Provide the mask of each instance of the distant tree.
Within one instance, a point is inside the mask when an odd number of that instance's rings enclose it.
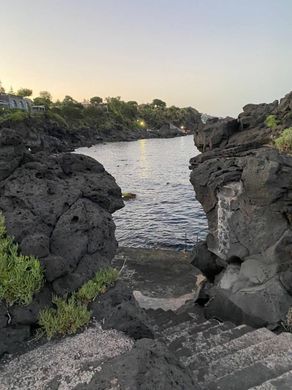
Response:
[[[46,100],[51,102],[52,100],[52,94],[51,96],[50,92],[46,91],[40,91],[39,96],[44,99],[46,99]]]
[[[28,97],[32,95],[33,91],[30,89],[26,88],[22,88],[17,91],[17,95],[23,97]]]
[[[0,82],[0,93],[5,93],[5,88],[3,86],[1,80]]]
[[[70,96],[66,95],[61,104],[60,109],[63,116],[69,121],[71,121],[78,120],[83,118],[83,114],[84,108],[82,104],[78,102]]]
[[[156,108],[164,108],[166,107],[166,103],[163,101],[159,99],[154,99],[152,102],[152,106],[154,106]]]
[[[13,96],[14,92],[13,88],[11,85],[10,87],[9,94],[12,94]]]
[[[94,96],[96,97],[92,97],[90,100],[90,103],[94,105],[98,105],[102,103],[103,101],[104,100],[100,97],[98,96]]]
[[[52,98],[51,94],[47,91],[42,91],[38,94],[40,95],[34,99],[34,104],[36,105],[45,106],[47,110],[52,104]]]

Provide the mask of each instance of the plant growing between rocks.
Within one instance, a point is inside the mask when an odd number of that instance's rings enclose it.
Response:
[[[91,316],[91,312],[87,308],[87,306],[79,302],[74,294],[67,300],[66,298],[54,297],[52,301],[56,308],[48,308],[41,311],[39,317],[39,323],[43,331],[46,335],[48,339],[50,339],[55,336],[60,335],[74,334],[81,328],[89,323]]]
[[[278,122],[276,115],[270,115],[266,118],[265,122],[266,126],[271,129],[275,129],[279,123]]]
[[[275,145],[278,150],[282,152],[291,153],[292,151],[292,127],[291,127],[283,130],[283,131],[278,138],[275,139]]]
[[[286,318],[286,319],[283,323],[282,321],[282,325],[285,331],[292,333],[292,308],[289,308]]]
[[[97,296],[103,293],[105,293],[108,288],[117,280],[118,276],[118,272],[116,269],[109,267],[97,272],[94,278],[90,280],[81,287],[76,294],[78,299],[79,299],[83,302],[90,302],[96,299]]]
[[[119,272],[115,269],[110,267],[98,271],[93,279],[84,284],[77,292],[72,294],[70,298],[54,297],[52,301],[56,308],[47,308],[41,311],[39,315],[39,324],[41,327],[40,335],[46,335],[48,339],[50,339],[55,336],[62,336],[76,333],[81,328],[85,326],[89,323],[92,314],[88,307],[89,303],[96,299],[97,296],[106,292],[109,287],[117,280]]]
[[[20,253],[18,245],[14,243],[12,238],[7,235],[4,216],[0,212],[0,300],[4,300],[7,305],[20,304],[25,305],[31,303],[34,294],[38,292],[41,288],[43,283],[43,272],[39,260],[31,256],[25,256]]]

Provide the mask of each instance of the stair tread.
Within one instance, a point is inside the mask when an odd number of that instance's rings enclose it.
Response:
[[[286,333],[282,333],[281,335],[271,338],[268,342],[264,341],[255,345],[250,346],[212,362],[208,365],[193,372],[194,377],[200,382],[211,382],[228,375],[235,371],[245,367],[251,366],[258,361],[263,360],[270,355],[285,352],[292,348],[292,334]]]
[[[201,341],[205,342],[206,341],[213,336],[221,333],[234,327],[234,325],[232,324],[220,323],[218,324],[210,327],[205,330],[198,332],[195,334],[184,336],[180,338],[169,344],[169,348],[173,351],[177,351],[181,349],[187,348],[191,350],[192,350],[194,343],[197,347]]]
[[[169,332],[162,333],[165,338],[166,342],[170,344],[171,343],[175,340],[182,338],[182,337],[189,338],[193,335],[203,331],[220,324],[219,322],[215,320],[210,320],[212,321],[206,321],[202,323],[190,322],[189,324],[185,324],[185,328],[179,327],[177,332],[174,327],[173,330],[171,333]]]
[[[186,348],[185,358],[182,358],[181,362],[187,366],[191,363],[196,355],[201,352],[212,348],[218,345],[227,343],[233,339],[237,338],[246,333],[250,332],[252,328],[246,325],[242,325],[226,330],[221,333],[213,335],[207,339],[201,339],[199,343],[194,343],[187,348]]]
[[[289,371],[275,378],[269,380],[255,387],[249,388],[249,390],[291,390],[292,388],[292,370]]]
[[[213,382],[205,383],[201,387],[210,390],[239,390],[246,390],[250,389],[263,390],[273,389],[282,390],[286,390],[286,388],[276,387],[269,387],[272,381],[278,379],[282,375],[288,372],[292,372],[292,346],[285,352],[279,352],[272,354],[264,359],[260,360],[249,366],[235,371],[228,375],[218,379]],[[291,390],[292,387],[290,382],[289,390]],[[286,381],[291,380],[291,375]]]
[[[273,332],[265,328],[261,328],[247,333],[224,344],[216,346],[208,350],[203,351],[194,356],[193,355],[193,360],[189,367],[192,369],[197,369],[203,366],[205,366],[218,359],[221,359],[226,356],[230,354],[267,340],[275,336]]]

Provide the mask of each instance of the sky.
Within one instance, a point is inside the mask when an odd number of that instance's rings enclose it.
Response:
[[[69,95],[80,101],[95,96],[120,96],[125,100],[135,100],[140,103],[149,102],[158,97],[171,105],[196,107],[200,112],[222,116],[237,116],[246,103],[270,102],[282,97],[292,89],[292,0],[286,0],[25,0],[0,0],[0,79],[6,89],[32,88],[36,97],[41,90],[48,90],[56,100]]]

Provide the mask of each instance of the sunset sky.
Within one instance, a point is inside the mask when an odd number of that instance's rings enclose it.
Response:
[[[119,96],[126,100],[135,100],[141,103],[157,98],[165,100],[169,105],[192,106],[203,112],[221,116],[238,114],[245,103],[269,102],[281,97],[292,89],[292,0],[46,0],[0,0],[0,80],[8,90],[12,85],[15,91],[21,87],[33,88],[35,96],[41,90],[49,90],[55,99],[69,95],[79,100],[97,95],[102,97]]]

